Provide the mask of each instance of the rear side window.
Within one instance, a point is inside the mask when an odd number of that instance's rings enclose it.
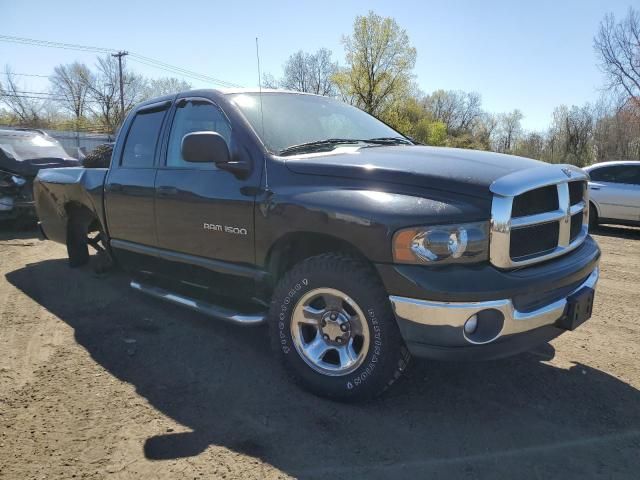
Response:
[[[134,168],[146,168],[153,167],[156,147],[160,133],[163,119],[167,109],[138,113],[133,120],[126,139],[121,161],[122,166]]]
[[[603,167],[591,171],[590,176],[592,180],[596,181],[627,184],[640,184],[640,168],[630,165],[621,165],[617,166]]]

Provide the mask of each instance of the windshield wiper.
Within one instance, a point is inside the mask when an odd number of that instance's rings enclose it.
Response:
[[[330,138],[332,139],[328,139],[303,143],[287,147],[279,151],[279,155],[284,155],[301,152],[311,152],[323,149],[323,148],[341,144],[354,144],[361,143],[363,140],[353,139]]]
[[[403,137],[377,137],[379,138],[374,138],[363,140],[361,141],[375,144],[382,145],[414,145],[411,141]]]
[[[291,146],[279,151],[279,155],[285,155],[302,152],[311,152],[321,150],[325,148],[341,144],[350,144],[367,143],[377,145],[413,145],[409,140],[402,137],[378,137],[380,138],[362,139],[350,139],[334,138],[317,141],[309,142]]]

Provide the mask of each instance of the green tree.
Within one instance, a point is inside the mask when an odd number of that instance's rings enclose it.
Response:
[[[384,18],[370,11],[367,16],[355,17],[353,35],[343,37],[342,42],[345,48],[347,67],[342,69],[335,75],[334,80],[343,98],[353,104],[373,115],[380,115],[390,102],[405,95],[411,86],[412,72],[416,59],[416,49],[411,46],[406,31],[400,27],[394,19],[389,17]]]

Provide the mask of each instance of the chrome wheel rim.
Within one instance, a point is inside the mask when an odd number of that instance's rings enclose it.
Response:
[[[317,288],[308,292],[298,301],[293,310],[291,325],[291,333],[294,345],[299,355],[311,368],[320,373],[331,376],[341,376],[351,373],[359,367],[367,356],[370,340],[369,327],[363,312],[353,299],[339,290],[328,288]]]

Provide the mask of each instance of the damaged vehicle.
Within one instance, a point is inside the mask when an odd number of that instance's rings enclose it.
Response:
[[[35,220],[36,216],[33,197],[33,181],[39,171],[44,168],[80,166],[80,162],[68,155],[59,142],[41,130],[13,129],[0,129],[0,221],[4,220],[31,219]]]

